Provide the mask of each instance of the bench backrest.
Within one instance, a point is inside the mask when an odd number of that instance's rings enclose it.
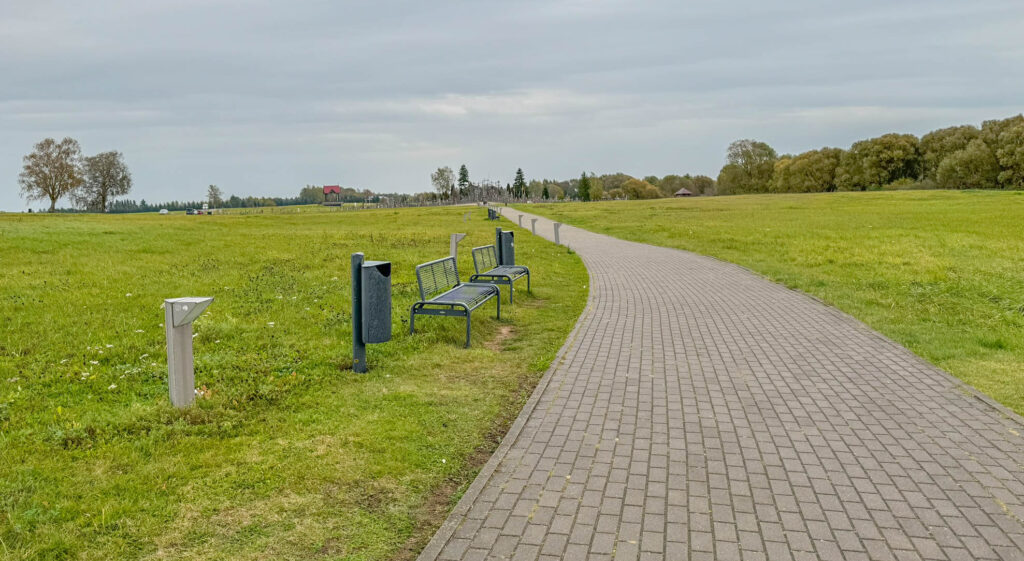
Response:
[[[460,284],[456,260],[450,256],[421,264],[416,267],[416,273],[421,300],[427,300]]]
[[[488,271],[497,267],[498,263],[495,245],[488,245],[474,248],[472,250],[475,272],[480,273]]]

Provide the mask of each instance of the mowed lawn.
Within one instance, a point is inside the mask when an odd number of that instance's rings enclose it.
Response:
[[[570,332],[587,299],[587,272],[575,254],[518,230],[517,259],[534,270],[532,297],[522,284],[514,306],[502,306],[503,320],[495,321],[493,300],[473,314],[473,348],[463,350],[464,323],[452,318],[419,317],[416,335],[407,335],[409,306],[417,298],[414,265],[447,255],[449,233],[468,232],[459,257],[464,281],[473,268],[469,248],[494,241],[494,226],[479,208],[438,208],[247,216],[121,215],[0,215],[0,557],[7,559],[408,559],[414,557],[489,455]],[[369,374],[351,372],[350,253],[393,262],[394,341],[369,347]],[[195,325],[196,378],[203,395],[192,409],[177,411],[168,404],[162,300],[178,296],[214,296],[216,300]]]
[[[991,192],[912,191],[791,195],[764,195],[644,201],[525,205],[520,208],[588,229],[631,240],[689,250],[743,265],[774,280],[813,295],[854,316],[1019,413],[1024,414],[1024,192]]]

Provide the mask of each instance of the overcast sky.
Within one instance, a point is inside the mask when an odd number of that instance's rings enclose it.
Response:
[[[226,194],[293,196],[306,184],[335,184],[382,191],[429,191],[429,173],[440,166],[467,164],[473,179],[509,180],[520,165],[529,179],[577,177],[582,170],[640,175],[690,172],[717,175],[729,142],[739,138],[763,139],[782,153],[828,146],[848,147],[852,141],[893,131],[921,134],[935,128],[1008,116],[1024,111],[1024,4],[1021,0],[823,1],[636,1],[296,2],[188,0],[105,1],[0,0],[0,209],[24,210],[17,183],[23,156],[42,138],[73,136],[88,154],[114,149],[123,152],[136,182],[131,197],[155,201],[204,198],[207,184],[218,184]]]

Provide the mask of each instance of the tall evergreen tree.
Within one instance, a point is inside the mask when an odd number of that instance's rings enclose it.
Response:
[[[462,198],[467,196],[469,192],[469,171],[466,167],[466,164],[463,164],[459,169],[459,194]]]
[[[520,198],[525,196],[527,189],[526,183],[522,169],[518,167],[512,187],[514,196]]]
[[[577,187],[578,198],[582,201],[591,201],[591,189],[590,179],[584,171],[580,177]]]
[[[542,198],[547,201],[550,197],[548,186],[545,184],[543,187],[542,194]]]

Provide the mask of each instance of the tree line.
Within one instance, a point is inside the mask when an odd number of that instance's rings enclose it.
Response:
[[[476,182],[470,180],[468,167],[462,164],[457,175],[449,166],[442,166],[431,174],[432,193],[417,194],[437,201],[456,202],[498,200],[512,201],[519,200],[571,200],[586,201],[606,199],[649,199],[673,196],[683,188],[695,195],[715,195],[715,180],[705,175],[679,175],[671,174],[660,178],[652,175],[638,178],[623,173],[599,174],[583,172],[578,178],[560,180],[556,179],[535,179],[527,181],[521,167],[516,170],[513,180],[502,187],[501,182],[487,179]]]
[[[766,143],[750,139],[734,141],[728,148],[727,159],[717,178],[717,194],[859,191],[886,189],[1024,189],[1024,114],[1008,118],[983,121],[982,126],[964,125],[933,130],[919,138],[911,134],[892,133],[855,142],[847,149],[827,147],[794,155],[779,155]]]

